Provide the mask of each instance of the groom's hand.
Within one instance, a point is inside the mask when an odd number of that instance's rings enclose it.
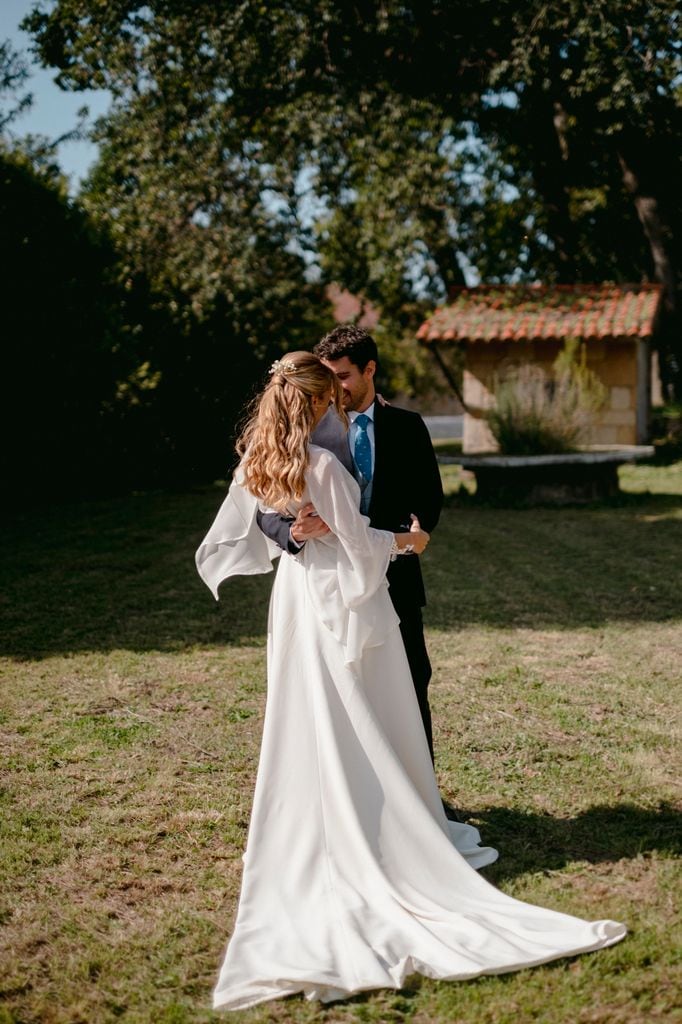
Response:
[[[302,544],[308,540],[321,537],[330,532],[330,530],[326,523],[319,517],[312,503],[308,503],[300,509],[290,528],[290,535],[296,543]]]
[[[410,516],[411,522],[409,532],[414,539],[414,553],[418,554],[422,554],[430,540],[430,536],[428,532],[424,531],[421,527],[419,520],[416,514],[412,513]]]

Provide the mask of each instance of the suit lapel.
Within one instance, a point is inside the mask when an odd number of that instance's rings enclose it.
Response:
[[[382,479],[386,458],[385,430],[386,424],[385,420],[386,412],[385,408],[376,400],[374,406],[374,442],[375,446],[374,459],[374,468],[372,480],[372,493],[369,510],[370,519],[374,513],[377,500],[377,495],[381,493]]]

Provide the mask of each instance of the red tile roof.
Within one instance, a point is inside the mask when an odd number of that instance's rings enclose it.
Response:
[[[653,332],[662,289],[660,284],[622,285],[601,284],[597,285],[496,285],[457,289],[453,294],[453,301],[446,306],[437,308],[416,334],[424,342],[443,341],[479,342],[508,340],[523,341],[577,337],[584,339],[632,340],[650,336]]]

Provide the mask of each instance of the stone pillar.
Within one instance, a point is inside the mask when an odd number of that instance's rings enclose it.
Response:
[[[637,383],[636,406],[636,443],[641,445],[647,443],[649,431],[651,384],[651,360],[649,344],[646,339],[640,339],[637,344]]]
[[[483,410],[490,408],[493,404],[493,397],[486,381],[479,376],[477,372],[479,368],[475,366],[471,369],[465,369],[463,375],[463,396],[467,411],[464,416],[462,449],[464,453],[473,453],[497,451],[498,446],[485,420],[481,414]]]

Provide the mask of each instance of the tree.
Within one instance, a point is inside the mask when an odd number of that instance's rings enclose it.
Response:
[[[674,189],[680,166],[680,79],[679,18],[676,0],[609,0],[516,3],[512,0],[431,1],[305,0],[265,5],[250,3],[119,0],[105,5],[58,0],[48,13],[40,10],[28,19],[45,61],[59,68],[62,82],[72,88],[105,85],[117,96],[117,114],[101,127],[102,139],[119,151],[127,128],[141,139],[131,150],[131,174],[140,182],[166,182],[154,205],[170,196],[162,234],[171,223],[192,252],[190,224],[236,223],[243,238],[250,222],[275,232],[279,251],[302,252],[328,278],[362,291],[396,324],[415,299],[437,300],[472,265],[488,280],[541,277],[562,280],[656,276],[666,288],[665,366],[668,382],[679,381],[680,200]],[[206,253],[199,276],[228,286],[217,249]],[[218,186],[225,180],[244,205],[225,203]],[[178,170],[184,187],[182,203],[168,189]],[[194,155],[192,174],[182,177],[182,153]],[[185,265],[188,294],[203,290]]]
[[[5,133],[12,122],[31,106],[32,100],[31,94],[22,92],[28,77],[28,70],[25,63],[14,49],[9,41],[0,42],[0,104],[0,133]]]
[[[117,378],[126,371],[125,360],[115,347],[117,306],[106,275],[113,262],[113,253],[83,213],[69,201],[64,182],[49,165],[41,168],[19,144],[9,145],[0,145],[0,257],[2,261],[3,359],[4,378],[2,475],[13,497],[71,492],[81,493],[111,470],[110,409],[115,397]]]
[[[109,235],[117,254],[117,279],[127,297],[122,331],[143,353],[157,379],[152,406],[161,448],[155,459],[175,474],[198,478],[226,473],[230,455],[230,429],[254,383],[261,378],[267,364],[284,349],[307,347],[321,330],[319,315],[324,306],[320,287],[306,280],[303,256],[294,249],[286,211],[268,208],[265,202],[263,176],[258,165],[235,153],[229,125],[214,132],[210,122],[215,113],[198,104],[191,113],[185,103],[165,95],[143,93],[125,107],[120,101],[110,115],[99,123],[96,135],[101,144],[100,160],[81,190],[80,201],[91,217]]]
[[[523,140],[534,183],[541,197],[562,280],[584,279],[603,267],[614,277],[649,275],[664,285],[664,314],[661,339],[664,375],[670,385],[682,386],[682,201],[678,185],[682,168],[681,11],[673,0],[651,4],[643,0],[621,0],[619,4],[573,0],[547,5],[536,1],[512,13],[513,44],[506,59],[498,62],[491,77],[496,87],[511,91],[517,101],[497,129],[514,146]],[[583,235],[586,228],[591,232],[589,245]]]

